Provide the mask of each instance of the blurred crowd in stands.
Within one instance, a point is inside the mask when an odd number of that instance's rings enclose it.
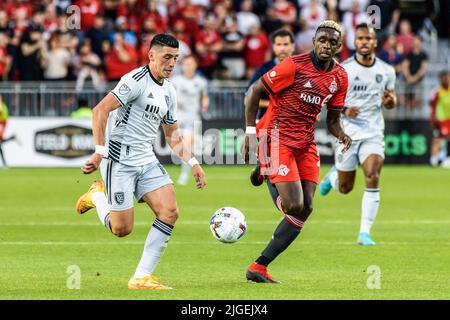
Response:
[[[449,38],[448,18],[449,14],[448,1],[435,1],[367,0],[72,0],[37,0],[33,1],[17,0],[0,0],[0,76],[3,80],[56,81],[77,81],[77,88],[81,89],[87,78],[91,79],[97,88],[101,88],[108,81],[116,81],[124,74],[140,65],[148,64],[148,49],[151,38],[157,33],[166,32],[174,34],[181,42],[180,58],[189,54],[196,54],[201,72],[207,79],[222,79],[245,80],[251,77],[255,69],[272,57],[269,34],[280,27],[289,28],[296,36],[296,53],[311,51],[315,27],[325,19],[332,19],[341,23],[345,31],[342,50],[337,58],[343,60],[353,53],[354,26],[362,22],[370,22],[370,6],[375,5],[379,8],[379,57],[393,65],[398,73],[403,75],[407,83],[413,85],[422,79],[426,69],[427,55],[423,52],[418,35],[425,21],[429,21],[438,31],[441,38]]]

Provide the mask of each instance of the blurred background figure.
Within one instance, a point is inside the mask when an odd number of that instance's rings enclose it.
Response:
[[[0,169],[7,168],[7,165],[2,147],[4,143],[16,139],[15,135],[11,136],[12,137],[5,138],[4,135],[9,116],[9,111],[7,106],[3,100],[2,96],[0,96],[0,158],[1,162],[0,165]]]
[[[194,137],[198,134],[202,135],[202,132],[195,132],[196,127],[195,124],[201,124],[202,115],[208,111],[209,100],[207,88],[207,81],[196,73],[198,65],[196,59],[193,55],[188,55],[182,61],[182,75],[178,75],[172,78],[172,82],[177,90],[178,106],[177,114],[181,133],[187,145],[191,145],[191,149],[195,154],[194,145]],[[180,185],[186,185],[189,179],[191,168],[187,163],[183,162],[181,166],[181,173],[177,182]]]
[[[234,17],[226,21],[225,27],[225,31],[222,36],[223,42],[222,50],[220,53],[220,59],[222,66],[224,66],[226,70],[226,75],[222,78],[229,79],[238,80],[242,79],[245,75],[245,61],[242,56],[243,56],[244,44],[244,36],[238,30],[237,20]]]
[[[198,55],[199,67],[200,72],[208,79],[212,79],[214,72],[218,65],[219,52],[222,50],[222,39],[221,35],[218,31],[215,19],[213,15],[208,15],[205,20],[203,28],[197,35],[195,39],[195,49]]]
[[[450,138],[450,90],[449,86],[450,82],[450,71],[445,71],[440,73],[440,85],[435,94],[431,104],[432,109],[430,121],[433,131],[433,135],[431,147],[431,153],[430,164],[433,166],[437,166],[442,164],[446,166],[450,165],[450,161],[446,161],[448,153],[447,145]]]
[[[266,33],[262,30],[259,22],[254,25],[250,27],[249,32],[245,39],[244,55],[247,68],[246,71],[246,78],[250,78],[253,74],[257,68],[270,59],[271,55],[270,48],[270,42]]]
[[[402,67],[403,74],[405,82],[405,87],[404,91],[405,95],[404,99],[405,115],[408,119],[413,116],[417,116],[414,111],[422,109],[423,95],[423,90],[422,81],[428,66],[428,56],[422,49],[421,41],[419,37],[414,37],[412,51],[405,56]]]
[[[122,76],[127,73],[138,67],[138,54],[136,48],[132,45],[126,42],[124,36],[123,32],[116,32],[114,37],[114,41],[112,49],[107,53],[105,61],[107,70],[106,74],[109,81],[119,81]]]
[[[96,90],[99,91],[103,90],[106,84],[99,69],[100,69],[102,63],[100,57],[93,52],[90,40],[86,39],[79,50],[79,54],[78,58],[76,62],[76,66],[78,70],[78,74],[76,84],[76,91],[80,92],[82,89],[86,80],[91,79]]]
[[[48,81],[63,81],[68,79],[69,71],[69,67],[71,63],[71,57],[69,52],[66,48],[62,47],[59,38],[59,34],[53,33],[50,37],[48,42],[48,46],[42,52],[42,66],[44,70],[44,79]]]

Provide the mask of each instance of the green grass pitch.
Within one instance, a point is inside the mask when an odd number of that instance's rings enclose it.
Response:
[[[381,207],[372,232],[377,245],[373,247],[359,247],[355,243],[359,227],[360,209],[363,186],[362,171],[358,172],[355,190],[345,197],[334,192],[325,198],[316,193],[313,213],[299,237],[270,267],[271,274],[281,281],[281,285],[248,284],[245,279],[245,269],[258,255],[268,241],[281,216],[275,209],[264,186],[257,188],[251,186],[248,177],[251,167],[239,166],[205,166],[208,182],[206,190],[196,190],[193,185],[175,188],[181,215],[165,253],[156,271],[163,282],[175,288],[164,292],[127,290],[127,282],[139,261],[144,241],[154,217],[145,204],[136,205],[135,228],[131,235],[120,239],[113,236],[100,224],[94,209],[81,217],[74,210],[76,200],[100,174],[82,175],[79,169],[18,169],[0,170],[0,299],[277,299],[450,299],[450,170],[429,168],[424,166],[385,166],[381,178]],[[209,231],[209,219],[213,212],[222,206],[234,206],[245,213],[249,231],[237,244],[224,244],[217,242]],[[71,278],[68,268],[73,265],[80,267],[80,290],[67,288]],[[368,289],[375,275],[368,271],[370,265],[380,270],[379,289]],[[176,179],[179,168],[167,165],[168,172]],[[323,167],[321,175],[325,174],[329,167]]]

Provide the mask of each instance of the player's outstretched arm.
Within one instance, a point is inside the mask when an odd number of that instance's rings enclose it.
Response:
[[[244,101],[245,107],[246,129],[246,135],[243,143],[241,152],[245,163],[249,163],[252,156],[256,155],[256,118],[259,106],[260,97],[262,93],[266,90],[261,82],[262,81],[257,81],[251,85],[249,89],[246,97]]]
[[[345,153],[350,147],[352,143],[351,139],[343,130],[340,123],[340,111],[336,110],[332,110],[328,109],[327,112],[327,126],[330,133],[332,134],[338,139],[339,143],[344,145],[343,149],[340,152]]]
[[[120,105],[119,101],[110,93],[106,96],[94,107],[93,112],[92,128],[93,132],[93,137],[95,148],[95,153],[91,157],[84,165],[81,169],[84,174],[89,174],[93,172],[98,168],[103,157],[107,155],[107,151],[105,145],[105,131],[108,118],[110,112],[118,108]]]
[[[176,123],[172,124],[161,124],[165,135],[166,141],[178,157],[187,163],[192,167],[192,172],[198,189],[203,189],[206,185],[206,176],[202,168],[197,160],[193,156],[190,146],[186,145],[180,132],[177,124]]]

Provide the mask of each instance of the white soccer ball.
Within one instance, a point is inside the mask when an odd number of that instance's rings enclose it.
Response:
[[[239,240],[246,232],[247,228],[244,214],[236,208],[230,207],[223,207],[214,213],[210,221],[210,229],[214,237],[218,240],[224,243],[233,243]]]

